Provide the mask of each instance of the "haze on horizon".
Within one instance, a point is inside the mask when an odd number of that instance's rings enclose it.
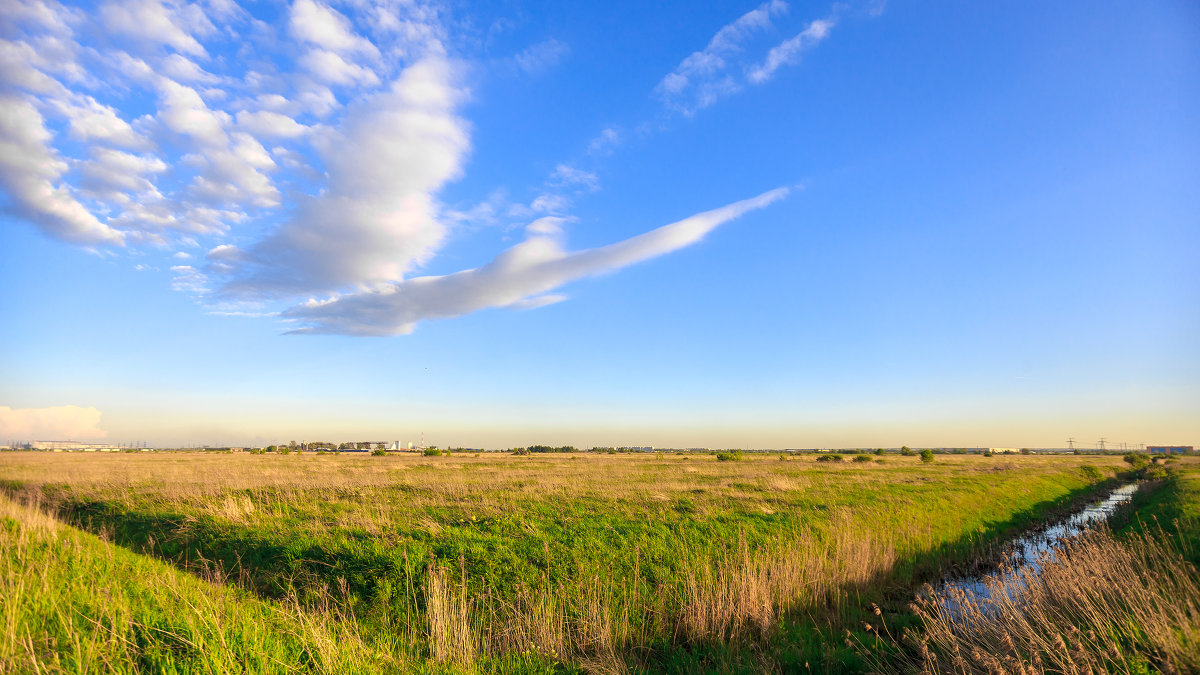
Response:
[[[601,6],[314,0],[237,4],[229,0],[75,2],[0,0],[0,248],[8,254],[0,268],[0,439],[146,440],[154,445],[265,444],[291,440],[396,440],[494,448],[538,443],[680,447],[1063,446],[1072,437],[1080,444],[1200,444],[1200,39],[1200,7],[1182,0],[1114,6],[1075,2],[956,7],[938,3],[612,3]]]

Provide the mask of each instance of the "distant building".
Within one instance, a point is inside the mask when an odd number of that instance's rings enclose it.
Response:
[[[1151,453],[1180,454],[1190,453],[1194,451],[1194,446],[1147,446],[1146,450]]]
[[[36,440],[30,442],[28,448],[36,450],[99,451],[111,452],[119,450],[110,444],[102,443],[90,443],[75,441],[46,441]]]
[[[989,450],[994,454],[1015,454],[1021,452],[1016,448],[996,448],[994,447]]]

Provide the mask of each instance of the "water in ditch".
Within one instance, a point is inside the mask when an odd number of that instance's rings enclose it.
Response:
[[[1099,523],[1106,521],[1124,504],[1128,503],[1139,488],[1139,483],[1129,483],[1115,489],[1105,497],[1095,500],[1079,511],[1042,529],[1026,533],[1009,543],[1005,548],[1005,570],[983,575],[977,575],[945,580],[935,591],[945,608],[955,615],[960,605],[979,605],[998,592],[1014,595],[1019,594],[1023,585],[1022,578],[1025,573],[1036,574],[1040,568],[1040,561],[1052,556],[1055,549],[1066,539],[1079,534]],[[990,579],[991,583],[985,583],[985,579]]]

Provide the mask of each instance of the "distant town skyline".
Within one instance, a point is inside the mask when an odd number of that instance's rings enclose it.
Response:
[[[1200,437],[1200,92],[1200,6],[1193,2],[973,4],[884,2],[610,3],[595,5],[289,0],[274,3],[5,0],[0,29],[0,248],[7,253],[0,268],[0,439],[146,440],[157,445],[276,443],[281,439],[427,439],[442,446],[647,445],[670,447],[1062,447],[1071,436],[1082,443],[1196,444]]]

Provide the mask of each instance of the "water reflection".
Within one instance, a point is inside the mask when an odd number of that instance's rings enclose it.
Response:
[[[960,607],[988,607],[987,600],[994,599],[1001,593],[1014,600],[1025,586],[1024,578],[1038,573],[1044,560],[1053,560],[1053,552],[1063,540],[1079,534],[1097,523],[1105,521],[1122,505],[1130,501],[1139,488],[1139,483],[1131,483],[1117,488],[1107,496],[1089,504],[1080,511],[1043,529],[1027,533],[1009,543],[1005,549],[1004,561],[998,570],[989,574],[946,580],[933,593],[942,599],[941,605],[952,615],[958,615]]]

